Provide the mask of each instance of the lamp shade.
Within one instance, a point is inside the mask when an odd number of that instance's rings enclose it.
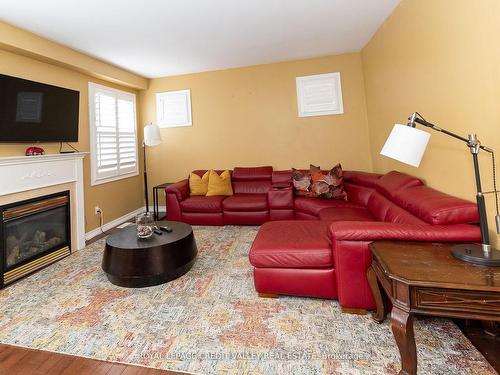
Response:
[[[145,126],[144,129],[144,144],[147,146],[156,146],[160,144],[161,140],[160,129],[158,125],[148,124],[150,125]]]
[[[399,124],[395,124],[380,153],[380,154],[410,165],[415,167],[419,166],[430,137],[430,133],[421,130],[410,126]]]

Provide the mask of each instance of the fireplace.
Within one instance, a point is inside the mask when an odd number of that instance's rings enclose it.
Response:
[[[70,219],[70,195],[68,190],[63,192],[0,206],[0,259],[1,273],[0,284],[1,288],[58,260],[70,254],[71,250],[70,245],[71,240]]]

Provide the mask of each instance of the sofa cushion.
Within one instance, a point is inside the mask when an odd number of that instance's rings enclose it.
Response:
[[[396,193],[394,200],[399,205],[428,223],[436,225],[443,225],[477,223],[479,220],[477,205],[472,202],[451,196],[433,189],[426,186],[417,186],[402,190]]]
[[[361,207],[334,207],[332,208],[325,208],[319,211],[319,216],[320,220],[327,222],[346,221],[375,221],[375,218],[371,215],[370,211],[365,208]]]
[[[376,184],[376,190],[383,195],[391,200],[394,200],[394,195],[399,191],[410,187],[423,185],[423,182],[419,179],[415,177],[396,171],[392,171],[384,175],[379,178]]]
[[[309,214],[318,217],[321,209],[332,207],[359,207],[359,205],[343,200],[334,200],[317,198],[300,196],[296,196],[294,204],[295,210]]]
[[[267,195],[265,194],[235,194],[235,195],[228,197],[223,201],[222,206],[224,211],[236,211],[245,212],[264,211],[268,210]]]
[[[192,196],[180,202],[180,206],[183,211],[189,212],[210,213],[222,213],[222,203],[226,197],[224,196],[212,196],[208,197],[202,196]]]
[[[325,223],[316,221],[276,221],[272,222],[268,222],[262,225],[252,245],[249,256],[251,264],[255,267],[296,268],[312,268],[331,267],[333,264],[330,242],[327,232],[328,227]]]

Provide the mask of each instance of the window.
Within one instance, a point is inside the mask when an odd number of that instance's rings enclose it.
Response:
[[[138,175],[136,120],[136,95],[127,92],[110,88],[93,83],[89,83],[89,109],[91,144],[91,184],[95,185],[115,180]]]

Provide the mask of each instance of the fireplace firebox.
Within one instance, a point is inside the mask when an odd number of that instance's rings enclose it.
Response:
[[[70,198],[69,191],[63,192],[0,206],[0,288],[1,288],[66,256],[71,253],[70,206]]]

